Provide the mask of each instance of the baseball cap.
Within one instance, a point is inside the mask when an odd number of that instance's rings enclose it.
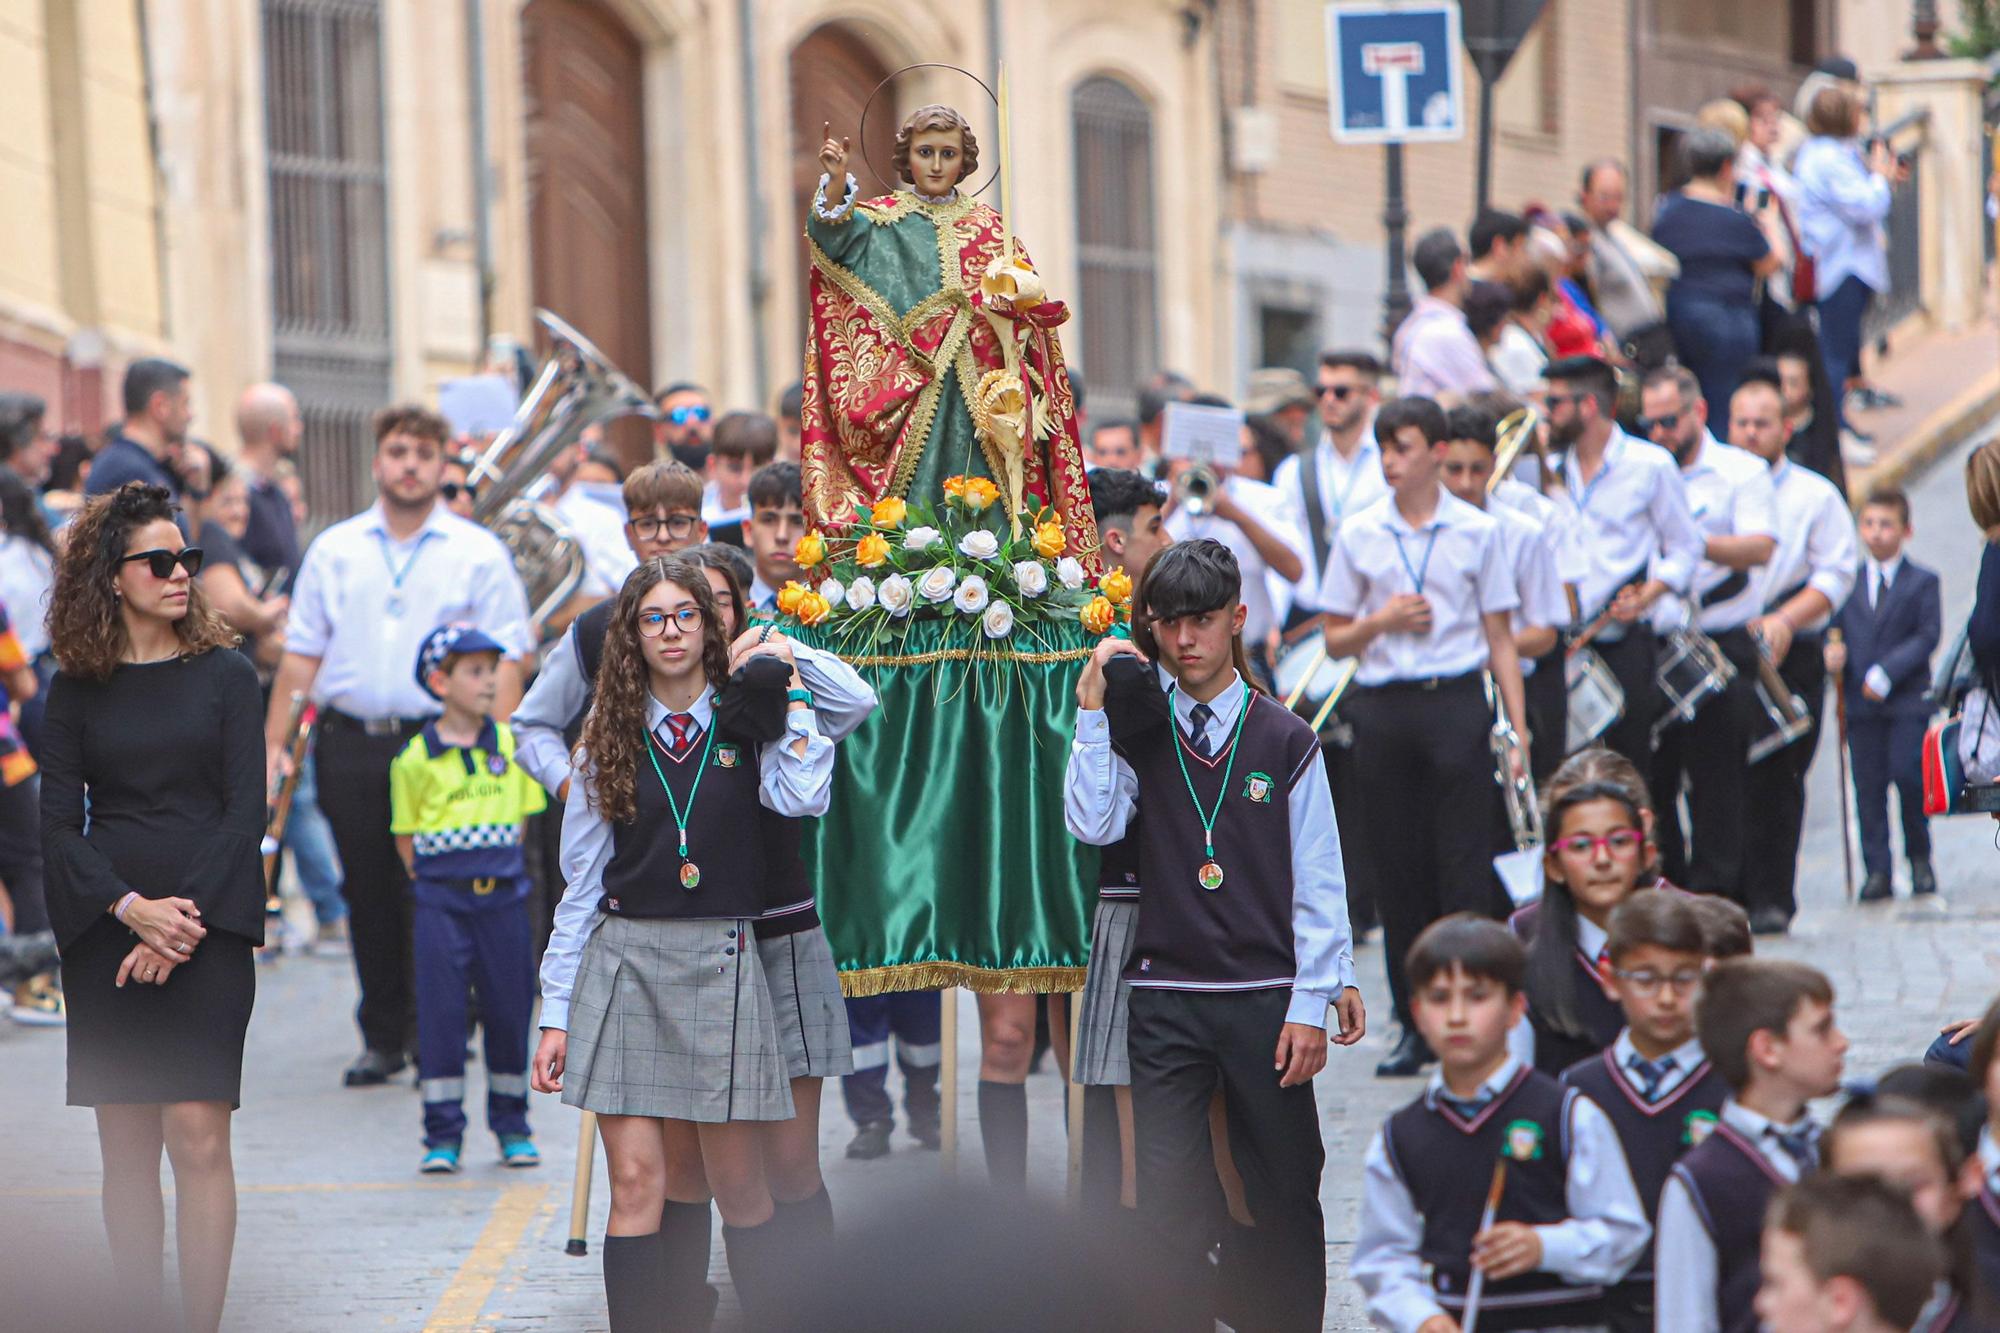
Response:
[[[504,656],[506,651],[503,645],[473,625],[461,623],[441,626],[430,632],[420,646],[416,666],[416,679],[421,688],[433,698],[442,698],[428,683],[428,675],[442,667],[450,657],[475,653],[490,652]]]

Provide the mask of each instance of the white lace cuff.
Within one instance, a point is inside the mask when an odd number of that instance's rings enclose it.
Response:
[[[830,176],[822,172],[814,198],[813,206],[816,216],[825,221],[836,223],[844,221],[852,210],[857,198],[858,184],[852,173],[846,174],[843,201],[838,205],[829,209],[826,200],[826,190],[830,182]]]

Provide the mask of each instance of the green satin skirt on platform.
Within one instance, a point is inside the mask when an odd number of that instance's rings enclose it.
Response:
[[[980,993],[1044,993],[1082,989],[1086,968],[1099,853],[1068,835],[1063,818],[1064,776],[1074,729],[1076,681],[1097,638],[1078,625],[1023,625],[999,648],[968,624],[915,623],[901,644],[834,642],[809,630],[793,631],[803,643],[836,652],[857,668],[879,694],[879,708],[837,748],[830,810],[807,826],[804,854],[846,996],[963,986]]]

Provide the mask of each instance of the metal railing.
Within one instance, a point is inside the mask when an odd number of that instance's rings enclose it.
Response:
[[[1919,108],[1880,129],[1877,133],[1895,152],[1909,154],[1910,168],[1908,178],[1893,187],[1890,213],[1884,225],[1887,238],[1889,289],[1873,304],[1864,322],[1864,337],[1871,342],[1923,307],[1921,255],[1923,247],[1922,181],[1930,135],[1930,108]]]

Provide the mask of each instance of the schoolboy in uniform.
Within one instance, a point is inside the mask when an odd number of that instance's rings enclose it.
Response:
[[[1367,1294],[1373,1324],[1396,1333],[1444,1333],[1461,1327],[1474,1268],[1486,1273],[1478,1324],[1483,1329],[1584,1328],[1603,1323],[1605,1288],[1625,1275],[1651,1234],[1610,1120],[1590,1099],[1525,1065],[1508,1051],[1508,1033],[1524,1017],[1526,953],[1503,925],[1468,914],[1454,914],[1425,929],[1406,961],[1415,1018],[1441,1060],[1424,1093],[1385,1121],[1367,1148],[1361,1228],[1350,1270]],[[1507,1171],[1493,1226],[1480,1228],[1490,1181],[1503,1161]]]
[[[1482,673],[1490,671],[1517,734],[1529,737],[1520,669],[1509,617],[1520,603],[1498,520],[1455,498],[1441,484],[1448,426],[1442,408],[1427,398],[1401,398],[1382,405],[1374,424],[1390,494],[1342,522],[1319,589],[1329,655],[1360,658],[1346,711],[1355,728],[1355,761],[1366,778],[1360,792],[1381,900],[1389,983],[1404,1037],[1377,1074],[1413,1075],[1433,1058],[1410,1021],[1401,964],[1417,934],[1440,915],[1461,910],[1493,915],[1503,903],[1491,861],[1501,816],[1489,737],[1493,722]]]
[[[1923,804],[1921,758],[1922,742],[1932,711],[1928,693],[1931,659],[1940,638],[1941,607],[1938,575],[1906,556],[1903,547],[1912,534],[1909,499],[1901,490],[1873,492],[1862,505],[1857,524],[1865,553],[1856,587],[1834,619],[1844,641],[1825,645],[1826,666],[1846,698],[1848,744],[1866,877],[1859,894],[1861,901],[1879,901],[1892,895],[1887,795],[1892,781],[1897,791],[1905,853],[1910,865],[1913,896],[1936,893],[1928,826]]]
[[[515,762],[511,728],[489,717],[503,645],[470,625],[444,625],[430,632],[420,648],[415,673],[424,690],[443,703],[444,713],[423,726],[389,768],[393,832],[412,882],[414,967],[417,993],[419,1087],[422,1092],[426,1150],[419,1169],[427,1174],[459,1171],[466,1119],[463,1109],[467,986],[476,983],[481,1002],[488,1119],[508,1166],[533,1166],[539,1162],[527,1120],[527,1040],[535,990],[532,930],[522,838],[522,820],[547,808],[544,789]]]
[[[1139,876],[1145,895],[1125,979],[1131,982],[1128,1039],[1139,1193],[1161,1274],[1188,1329],[1209,1330],[1215,1310],[1206,1257],[1213,1231],[1209,1107],[1218,1086],[1227,1098],[1230,1141],[1256,1226],[1246,1239],[1261,1329],[1316,1330],[1321,1326],[1325,1293],[1324,1223],[1318,1195],[1324,1155],[1311,1079],[1325,1064],[1329,1021],[1337,1014],[1336,1044],[1350,1045],[1363,1035],[1364,1009],[1354,979],[1340,846],[1316,737],[1304,720],[1249,686],[1242,646],[1241,569],[1227,547],[1214,540],[1173,544],[1153,558],[1135,594],[1135,640],[1107,639],[1095,650],[1078,683],[1077,732],[1066,776],[1065,815],[1071,834],[1096,846],[1116,844],[1139,816]],[[1114,748],[1105,713],[1106,663],[1151,648],[1158,712],[1151,728],[1130,728]]]
[[[744,529],[744,540],[754,563],[754,574],[748,590],[750,608],[755,618],[775,616],[777,592],[788,582],[803,577],[795,558],[796,547],[805,533],[801,472],[797,461],[780,460],[761,467],[751,478],[747,492],[750,514]]]
[[[1694,1035],[1694,1002],[1706,959],[1701,922],[1685,894],[1649,888],[1631,896],[1612,913],[1607,945],[1613,969],[1605,984],[1626,1014],[1627,1026],[1610,1049],[1570,1067],[1560,1082],[1583,1093],[1605,1112],[1617,1133],[1647,1218],[1654,1217],[1671,1167],[1686,1150],[1702,1141],[1717,1121],[1728,1091]],[[1609,1324],[1618,1333],[1644,1333],[1654,1327],[1652,1254],[1650,1245],[1624,1280],[1610,1294]]]
[[[1838,1090],[1847,1041],[1834,1022],[1832,987],[1823,974],[1801,963],[1763,959],[1735,959],[1715,965],[1706,975],[1695,1017],[1701,1046],[1731,1090],[1712,1132],[1674,1165],[1660,1198],[1656,1255],[1658,1327],[1681,1333],[1753,1333],[1758,1324],[1753,1302],[1759,1284],[1758,1235],[1764,1211],[1777,1192],[1817,1167],[1817,1126],[1808,1115],[1808,1102]]]
[[[1926,1230],[1906,1195],[1877,1178],[1818,1175],[1788,1188],[1772,1206],[1761,1236],[1762,1283],[1755,1299],[1755,1312],[1767,1333],[1901,1333],[1914,1327],[1948,1265],[1944,1246]]]
[[[754,472],[774,460],[778,441],[777,423],[761,412],[735,411],[723,415],[715,425],[705,466],[706,481],[701,502],[702,517],[710,530],[710,539],[740,547],[745,545],[744,527],[752,515],[746,490]]]

